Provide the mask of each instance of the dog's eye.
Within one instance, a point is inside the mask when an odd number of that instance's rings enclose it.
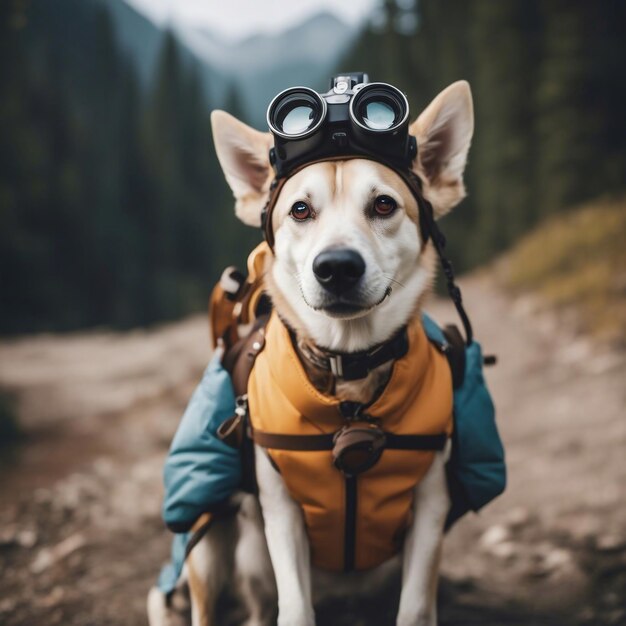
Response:
[[[294,204],[291,209],[290,214],[296,221],[304,221],[312,217],[312,211],[308,204],[304,202],[300,201]]]
[[[397,203],[394,199],[390,197],[385,195],[381,195],[375,199],[373,208],[376,215],[385,217],[391,215],[395,211],[397,207]]]

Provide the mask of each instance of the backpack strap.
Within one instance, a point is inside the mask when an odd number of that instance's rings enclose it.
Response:
[[[335,441],[339,432],[303,435],[272,433],[255,429],[253,433],[253,440],[263,448],[290,451],[331,451],[335,446]],[[426,450],[441,451],[445,446],[448,437],[446,433],[427,435],[398,434],[382,431],[384,438],[384,448],[394,450]]]
[[[223,347],[226,352],[230,351],[241,338],[247,336],[256,319],[262,315],[268,314],[271,310],[271,303],[263,288],[263,275],[265,259],[269,249],[265,244],[260,244],[249,255],[247,264],[248,268],[248,276],[233,266],[225,269],[218,283],[214,286],[209,303],[209,323],[213,347]]]
[[[258,491],[255,472],[254,447],[247,406],[247,384],[256,358],[265,345],[265,328],[269,320],[269,315],[262,315],[256,319],[248,335],[234,344],[230,349],[226,349],[222,362],[224,367],[230,375],[236,397],[235,414],[223,422],[217,429],[217,435],[223,442],[240,451],[242,470],[242,490],[256,495]]]
[[[229,349],[227,349],[222,360],[222,364],[231,376],[232,382],[236,397],[240,397],[246,395],[247,391],[248,380],[258,354],[263,348],[265,344],[265,328],[269,320],[269,315],[262,315],[256,319],[248,335],[239,340]]]
[[[466,343],[456,325],[446,325],[442,331],[447,343],[441,346],[441,350],[447,358],[450,368],[452,376],[453,388],[455,390],[459,389],[463,384],[465,375],[466,355]]]

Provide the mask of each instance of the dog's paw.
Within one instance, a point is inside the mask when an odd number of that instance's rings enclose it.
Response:
[[[425,612],[420,612],[414,615],[398,615],[396,626],[437,626],[438,622],[436,612],[432,611],[423,611]]]
[[[299,611],[298,612],[292,611],[279,611],[277,626],[315,626],[315,618],[313,612]]]
[[[167,605],[165,594],[156,587],[152,587],[148,593],[147,602],[148,621],[150,626],[172,626],[171,613]]]

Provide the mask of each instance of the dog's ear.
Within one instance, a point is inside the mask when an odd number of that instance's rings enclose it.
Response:
[[[261,226],[261,213],[266,201],[271,175],[271,169],[269,161],[269,151],[272,144],[272,137],[270,133],[263,133],[253,129],[224,111],[216,110],[211,113],[212,131],[217,155],[226,179],[236,199],[235,210],[237,217],[246,224],[253,226]]]
[[[424,192],[433,205],[435,213],[438,217],[446,213],[463,199],[465,192],[463,181],[463,173],[473,132],[474,122],[472,97],[469,84],[465,81],[458,81],[443,90],[410,126],[410,133],[418,139],[418,155],[414,167],[425,183]]]

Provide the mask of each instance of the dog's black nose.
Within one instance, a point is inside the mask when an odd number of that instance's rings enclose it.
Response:
[[[354,250],[346,248],[335,248],[326,250],[317,255],[313,262],[313,271],[319,283],[326,289],[335,295],[339,295],[347,291],[356,284],[365,272],[365,263],[361,255]]]

